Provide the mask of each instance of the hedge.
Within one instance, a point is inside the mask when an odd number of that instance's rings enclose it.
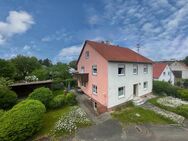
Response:
[[[52,91],[48,88],[42,87],[40,88],[35,89],[31,94],[30,94],[28,98],[31,99],[39,100],[40,101],[46,106],[48,106],[49,102],[52,100],[53,96]]]
[[[53,109],[54,108],[58,108],[63,106],[66,105],[66,96],[63,94],[59,95],[58,95],[53,98],[49,103],[49,108]]]
[[[154,81],[153,84],[153,90],[156,94],[161,95],[165,95],[163,94],[170,96],[180,98],[184,100],[188,100],[188,90],[186,89],[181,88],[176,86],[174,86],[166,82],[162,81]]]
[[[16,93],[10,90],[6,87],[0,87],[0,110],[1,108],[4,109],[11,108],[12,106],[16,104],[17,98],[17,97]]]
[[[45,106],[39,101],[37,100],[24,100],[16,105],[10,110],[4,113],[2,117],[0,119],[0,140],[5,141],[22,141],[31,136],[37,131],[41,128],[42,123],[42,119],[46,109],[45,110]]]

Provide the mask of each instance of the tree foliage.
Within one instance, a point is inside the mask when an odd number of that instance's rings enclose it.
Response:
[[[49,73],[49,68],[45,67],[40,67],[42,68],[37,69],[32,72],[32,75],[34,75],[40,80],[45,80],[50,79],[50,73],[49,75],[50,71]]]
[[[7,60],[1,59],[0,60],[0,77],[5,77],[6,78],[13,79],[14,75],[15,75],[16,69],[13,63]]]
[[[45,66],[48,67],[52,66],[53,65],[50,59],[47,58],[43,60],[41,58],[39,61],[40,64]]]
[[[77,67],[77,60],[72,60],[74,61],[69,62],[69,65],[70,67],[75,69],[76,71]]]
[[[38,69],[42,66],[41,65],[36,57],[31,57],[19,55],[18,56],[12,59],[11,61],[15,64],[16,70],[16,79],[19,80],[24,80],[25,76],[27,76],[31,74],[33,70]]]
[[[188,56],[186,56],[184,60],[183,60],[186,65],[188,65]]]

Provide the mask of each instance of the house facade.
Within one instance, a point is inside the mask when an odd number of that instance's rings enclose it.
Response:
[[[114,107],[124,103],[131,100],[135,97],[143,96],[152,92],[152,72],[153,74],[152,65],[152,61],[149,59],[127,48],[111,45],[105,43],[101,43],[92,41],[86,41],[80,54],[77,64],[77,69],[78,73],[76,74],[78,81],[78,85],[82,90],[89,98],[93,103],[94,108],[99,112],[103,112]]]
[[[181,61],[163,61],[161,62],[167,63],[174,74],[176,80],[179,79],[188,79],[188,66],[184,63]]]
[[[175,77],[173,73],[168,64],[164,63],[154,63],[153,66],[153,79],[155,80],[164,81],[169,83],[173,85],[174,85],[175,79]]]

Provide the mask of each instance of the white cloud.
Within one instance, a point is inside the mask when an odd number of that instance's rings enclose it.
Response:
[[[0,44],[2,44],[6,42],[7,40],[8,39],[14,35],[23,33],[27,31],[31,26],[31,25],[35,23],[34,22],[33,17],[31,15],[24,11],[18,11],[20,12],[14,11],[10,11],[9,14],[9,16],[7,17],[5,22],[0,21]]]
[[[62,49],[59,53],[57,57],[56,61],[68,62],[75,59],[78,59],[78,57],[81,51],[82,47],[81,43],[80,45],[75,45],[68,47]]]

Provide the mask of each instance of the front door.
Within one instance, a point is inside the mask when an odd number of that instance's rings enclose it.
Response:
[[[133,95],[134,97],[138,96],[138,84],[134,84],[133,87]]]

